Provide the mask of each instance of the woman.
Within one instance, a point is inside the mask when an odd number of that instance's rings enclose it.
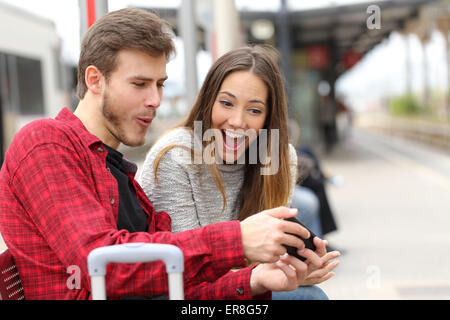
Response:
[[[170,131],[158,140],[147,155],[139,181],[157,211],[171,212],[173,233],[217,222],[237,219],[241,220],[264,209],[288,205],[296,180],[297,163],[296,150],[288,143],[287,108],[282,76],[275,61],[275,51],[266,47],[256,46],[237,49],[224,55],[215,62],[207,75],[193,108],[185,121],[178,127]],[[322,257],[325,267],[313,273],[308,284],[316,284],[331,277],[333,264],[327,262],[337,254],[329,253]],[[301,287],[300,292],[315,291],[308,297],[326,298],[325,294],[317,287],[306,289]]]

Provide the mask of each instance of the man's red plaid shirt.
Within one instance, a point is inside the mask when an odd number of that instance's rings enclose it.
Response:
[[[56,118],[35,121],[23,128],[16,136],[6,155],[0,175],[0,231],[16,262],[24,287],[26,299],[89,299],[91,294],[86,259],[92,249],[103,246],[135,242],[176,244],[183,251],[185,259],[185,298],[190,299],[251,299],[249,281],[252,268],[244,268],[237,272],[228,272],[232,268],[245,266],[239,222],[235,221],[219,223],[202,228],[175,234],[171,233],[171,223],[169,215],[164,212],[156,212],[131,173],[130,178],[136,190],[138,198],[148,217],[149,231],[132,233],[117,229],[118,205],[119,198],[117,183],[106,167],[107,152],[99,139],[88,132],[80,120],[67,109],[63,109]],[[118,298],[126,296],[150,296],[168,294],[167,276],[162,261],[142,264],[109,264],[106,278],[108,298]],[[72,270],[80,270],[81,288],[74,288]]]

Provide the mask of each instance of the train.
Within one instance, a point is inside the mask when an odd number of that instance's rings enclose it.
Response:
[[[41,118],[55,117],[63,106],[71,106],[74,92],[74,68],[63,62],[61,54],[61,40],[52,21],[37,16],[22,9],[0,2],[0,153],[0,166],[3,162],[4,155],[16,133],[25,125],[31,121]]]

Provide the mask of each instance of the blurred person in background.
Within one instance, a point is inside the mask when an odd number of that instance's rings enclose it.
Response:
[[[333,177],[326,176],[322,169],[318,158],[311,148],[307,146],[303,146],[297,149],[298,163],[298,174],[297,187],[301,188],[302,192],[307,192],[306,189],[313,193],[318,203],[318,215],[308,215],[305,225],[310,228],[313,232],[321,238],[334,231],[338,230],[334,212],[331,207],[326,190],[326,183],[328,182],[333,183]],[[332,251],[337,250],[328,245],[328,250]],[[300,210],[299,215],[303,214]]]
[[[321,132],[326,153],[332,153],[333,148],[337,141],[337,137],[336,118],[337,108],[336,103],[330,94],[326,94],[322,95],[319,95],[318,112],[318,122]]]

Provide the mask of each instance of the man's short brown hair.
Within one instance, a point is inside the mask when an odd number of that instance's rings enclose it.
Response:
[[[107,80],[110,74],[114,69],[116,65],[116,58],[119,51],[123,49],[137,49],[155,57],[165,54],[168,60],[175,52],[175,48],[172,38],[171,29],[167,22],[154,14],[143,10],[131,8],[127,8],[109,13],[101,18],[93,25],[89,29],[83,39],[78,67],[78,76],[77,95],[79,99],[83,99],[87,91],[85,80],[85,72],[88,66],[92,65],[96,66]]]

